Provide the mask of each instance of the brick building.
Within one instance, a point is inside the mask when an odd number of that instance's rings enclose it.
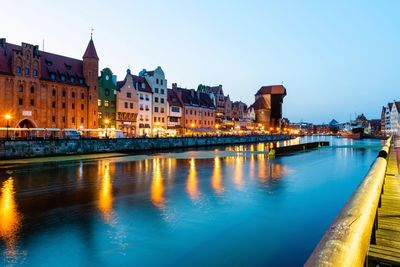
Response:
[[[90,40],[82,60],[76,59],[38,50],[38,46],[25,43],[18,45],[7,43],[5,38],[0,38],[0,123],[2,127],[6,126],[5,114],[10,114],[11,118],[9,122],[10,127],[23,128],[57,128],[61,129],[70,128],[76,129],[81,128],[95,129],[99,126],[97,122],[98,110],[98,63],[99,59],[92,39]]]
[[[188,132],[201,132],[206,133],[215,132],[215,128],[216,110],[215,106],[209,94],[200,92],[193,89],[178,88],[176,83],[172,83],[172,90],[176,92],[180,99],[183,104],[184,110],[182,118],[182,125],[186,130]]]

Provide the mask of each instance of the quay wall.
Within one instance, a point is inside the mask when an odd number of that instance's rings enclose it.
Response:
[[[191,137],[169,138],[145,138],[123,139],[90,139],[68,140],[35,140],[1,141],[0,146],[0,159],[12,159],[38,157],[72,155],[97,153],[118,152],[130,152],[150,150],[159,150],[179,148],[196,147],[226,145],[248,143],[265,142],[283,140],[287,140],[292,137],[288,135],[265,135],[261,136],[235,136],[213,137]]]

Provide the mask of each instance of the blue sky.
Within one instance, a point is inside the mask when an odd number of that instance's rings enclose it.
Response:
[[[230,94],[232,100],[242,100],[250,105],[254,100],[254,95],[261,86],[284,83],[288,93],[283,106],[283,115],[293,121],[329,122],[333,118],[343,122],[363,111],[368,119],[379,118],[382,106],[389,101],[399,100],[400,78],[400,1],[213,1],[67,1],[20,1],[2,2],[0,12],[0,37],[6,37],[8,42],[19,44],[23,42],[41,45],[44,38],[46,51],[63,54],[81,59],[90,36],[90,27],[94,28],[94,40],[100,59],[100,68],[109,67],[122,80],[129,65],[134,73],[138,73],[142,68],[151,69],[161,66],[165,71],[169,86],[173,81],[184,87],[196,88],[199,83],[214,85],[223,84],[225,92]]]

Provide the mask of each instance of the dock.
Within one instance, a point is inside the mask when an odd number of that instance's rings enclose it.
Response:
[[[324,146],[329,146],[329,142],[327,141],[321,141],[317,142],[312,142],[294,145],[285,146],[279,147],[275,147],[274,150],[275,155],[285,154],[292,153],[300,151],[304,151]]]
[[[392,145],[387,160],[387,166],[381,197],[381,202],[378,208],[375,230],[371,237],[371,243],[369,247],[367,256],[368,260],[368,265],[374,266],[377,264],[388,264],[394,266],[400,266],[400,188],[399,159],[396,154],[400,148],[395,147],[396,143]]]

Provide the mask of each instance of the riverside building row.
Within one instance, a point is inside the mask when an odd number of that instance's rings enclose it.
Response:
[[[144,69],[134,76],[129,68],[124,79],[119,81],[110,68],[105,68],[99,72],[99,60],[92,37],[83,54],[82,59],[76,59],[39,50],[38,46],[25,43],[17,45],[6,42],[6,38],[0,38],[0,129],[7,127],[21,130],[20,135],[24,134],[23,129],[74,129],[84,131],[104,131],[120,130],[124,137],[151,136],[168,136],[202,134],[229,133],[241,131],[253,131],[271,120],[256,115],[261,113],[253,107],[259,107],[271,114],[271,105],[252,105],[250,109],[241,101],[231,102],[229,95],[224,94],[222,85],[216,86],[199,85],[197,90],[178,87],[174,82],[169,89],[165,74],[160,66],[150,72]],[[279,115],[274,122],[274,128],[279,121]],[[271,125],[265,125],[265,129]]]

